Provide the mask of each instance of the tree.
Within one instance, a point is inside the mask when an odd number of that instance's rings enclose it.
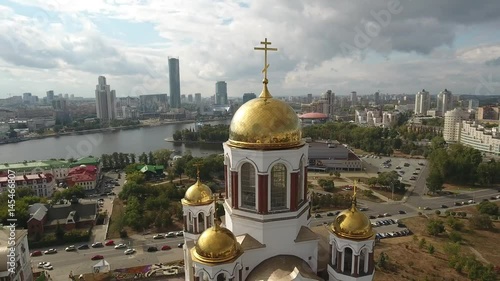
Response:
[[[488,201],[484,201],[482,202],[476,206],[477,209],[481,214],[496,215],[498,214],[499,206],[494,203]]]
[[[162,165],[165,167],[167,167],[169,163],[171,154],[172,154],[172,151],[167,149],[159,149],[161,150],[156,150],[153,154],[155,160],[155,164],[158,165]]]
[[[436,170],[431,170],[431,171],[427,179],[426,180],[427,187],[430,192],[434,193],[441,190],[444,183],[444,179],[442,175]]]
[[[134,153],[130,153],[129,156],[131,165],[132,163],[133,165],[136,161],[136,155]]]
[[[453,232],[450,232],[448,236],[451,241],[454,242],[461,242],[462,240],[462,236],[460,235],[461,234],[455,231],[451,231]]]
[[[434,254],[435,250],[435,247],[431,244],[428,245],[428,250],[431,255]]]
[[[150,151],[148,155],[148,160],[147,164],[150,165],[154,165],[156,161],[155,162],[155,158],[152,151]]]
[[[139,171],[136,171],[126,175],[126,177],[127,181],[134,182],[138,184],[141,184],[145,182],[145,178],[144,174]]]
[[[447,218],[447,225],[454,230],[459,231],[463,229],[464,225],[460,220],[455,218],[451,216]]]
[[[493,224],[488,214],[479,214],[479,215],[475,215],[470,218],[469,221],[472,227],[476,229],[480,229],[489,230],[493,229]]]
[[[445,229],[443,221],[439,220],[431,219],[427,224],[427,232],[431,235],[436,236],[445,231]]]
[[[340,172],[338,171],[334,171],[333,174],[334,174],[336,178],[340,178],[341,176]]]
[[[146,153],[144,151],[139,157],[139,163],[146,164],[148,163],[148,157]]]
[[[61,241],[65,238],[64,237],[65,232],[61,225],[60,224],[58,220],[57,223],[55,233],[57,239]]]
[[[389,261],[389,257],[388,256],[385,252],[381,252],[381,253],[377,262],[376,261],[376,266],[381,269],[387,269]]]
[[[426,245],[426,240],[425,238],[421,238],[420,242],[419,240],[419,246],[418,244],[419,249],[423,249]]]

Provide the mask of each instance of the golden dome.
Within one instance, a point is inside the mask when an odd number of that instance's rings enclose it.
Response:
[[[233,117],[230,125],[228,145],[239,148],[268,150],[275,149],[284,149],[303,146],[301,126],[297,115],[290,105],[280,100],[272,98],[267,88],[267,78],[264,81],[264,88],[260,96],[245,103],[239,108]]]
[[[220,263],[229,261],[239,256],[243,251],[240,244],[237,242],[236,238],[232,232],[224,227],[220,227],[220,222],[216,221],[214,226],[206,230],[200,235],[192,252],[195,258],[202,262],[209,263]]]
[[[340,213],[335,219],[331,225],[331,230],[339,236],[351,239],[367,239],[373,236],[374,232],[373,233],[371,222],[367,216],[356,208],[355,204],[354,202],[350,209],[348,209]]]
[[[211,204],[213,201],[213,197],[211,189],[206,185],[200,182],[199,177],[197,181],[197,182],[188,188],[183,199],[181,200],[182,204],[194,206]]]

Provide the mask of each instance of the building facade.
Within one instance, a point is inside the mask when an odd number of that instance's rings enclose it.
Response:
[[[32,281],[33,277],[30,254],[26,230],[15,230],[15,244],[13,245],[9,244],[10,232],[10,228],[2,226],[0,230],[0,280],[5,281]]]
[[[244,93],[243,96],[243,104],[247,102],[252,99],[256,98],[256,94],[254,93]]]
[[[226,105],[228,104],[227,91],[227,83],[224,81],[218,81],[215,86],[216,90],[215,91],[216,100],[215,104],[218,105]]]
[[[180,80],[179,59],[170,57],[168,59],[169,73],[170,103],[170,107],[173,108],[180,108],[181,106]]]
[[[462,124],[460,130],[460,143],[478,150],[482,152],[496,155],[500,155],[500,128],[496,127],[487,129],[473,121],[467,121],[465,120],[461,122]]]
[[[108,121],[116,119],[116,92],[110,89],[110,85],[106,85],[106,78],[103,76],[98,76],[98,83],[96,86],[95,94],[96,98],[96,107],[97,117],[103,121]]]
[[[417,93],[415,97],[415,114],[418,115],[426,115],[430,107],[430,97],[429,92],[425,91],[425,89],[423,89],[423,90]]]
[[[77,186],[81,187],[85,190],[92,190],[96,188],[97,183],[99,174],[99,170],[96,166],[90,165],[83,165],[82,165],[71,168],[68,173],[67,177],[66,182],[68,186]]]
[[[16,183],[16,188],[27,188],[33,191],[36,196],[43,197],[51,197],[57,186],[53,174],[48,174],[38,173],[40,174],[20,175],[15,175],[14,179]],[[9,177],[7,176],[0,176],[0,193],[7,192],[8,187]]]
[[[444,118],[444,122],[443,137],[446,142],[452,143],[460,141],[460,136],[462,124],[462,120],[466,119],[468,115],[467,113],[460,109],[456,108],[456,109],[446,112]]]
[[[140,112],[143,113],[150,113],[167,112],[168,110],[168,105],[167,94],[154,94],[152,95],[141,95],[139,96],[140,104]]]
[[[0,164],[0,176],[6,175],[8,170],[16,172],[16,175],[31,175],[40,173],[45,174],[52,174],[56,180],[64,180],[68,173],[71,164],[67,161],[61,160],[46,160],[44,161],[40,161],[17,163],[12,163]]]

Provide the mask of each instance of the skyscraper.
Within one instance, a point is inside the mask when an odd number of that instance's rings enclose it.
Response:
[[[168,59],[169,71],[169,75],[170,97],[170,107],[173,108],[180,108],[181,104],[180,89],[180,80],[179,63],[179,59],[177,58],[173,58],[169,57]]]
[[[415,114],[418,115],[427,115],[427,111],[429,110],[430,102],[430,97],[429,92],[425,91],[425,89],[423,89],[423,90],[417,93],[415,99]]]
[[[351,94],[350,101],[351,99],[351,105],[355,106],[357,103],[357,93],[356,91],[352,91]]]
[[[256,94],[254,93],[244,93],[243,96],[243,104],[252,99],[256,98]]]
[[[201,93],[195,93],[195,103],[198,105],[200,105],[202,100],[201,97]]]
[[[375,105],[378,105],[380,102],[380,94],[378,91],[374,93],[374,101]]]
[[[216,82],[216,99],[215,104],[220,105],[224,105],[228,104],[227,95],[227,83],[224,81],[220,81]]]
[[[98,81],[95,92],[96,98],[96,107],[97,117],[103,121],[107,121],[115,119],[116,115],[115,109],[115,105],[116,95],[115,90],[110,90],[110,86],[106,84],[106,78],[103,76],[99,76]]]
[[[442,112],[443,116],[447,111],[449,111],[453,109],[453,106],[452,93],[446,89],[444,91],[440,92],[441,98],[441,108],[437,108]],[[438,99],[438,107],[440,103]]]
[[[191,94],[189,94],[187,99],[188,101],[188,103],[193,103],[193,95]]]
[[[46,92],[46,100],[48,104],[52,104],[52,102],[54,99],[54,91],[52,90],[50,90]]]

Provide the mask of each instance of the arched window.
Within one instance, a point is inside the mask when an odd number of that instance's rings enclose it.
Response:
[[[297,199],[298,205],[304,200],[304,173],[303,160],[301,159],[299,167],[299,171],[297,196],[298,200]]]
[[[220,273],[217,275],[217,279],[215,280],[220,281],[226,281],[226,278],[224,273],[222,273],[224,272]]]
[[[255,209],[256,207],[256,189],[255,168],[249,163],[244,163],[241,168],[241,207]]]
[[[271,170],[271,210],[279,210],[287,208],[287,170],[284,164],[279,163],[273,166]]]
[[[353,267],[352,261],[353,251],[351,248],[348,247],[344,249],[344,264],[343,273],[351,274]]]
[[[367,266],[365,263],[368,261],[366,260],[367,254],[367,249],[365,248],[360,252],[359,259],[359,267],[358,269],[359,275],[363,275],[367,273],[367,270],[364,269],[368,267]]]

